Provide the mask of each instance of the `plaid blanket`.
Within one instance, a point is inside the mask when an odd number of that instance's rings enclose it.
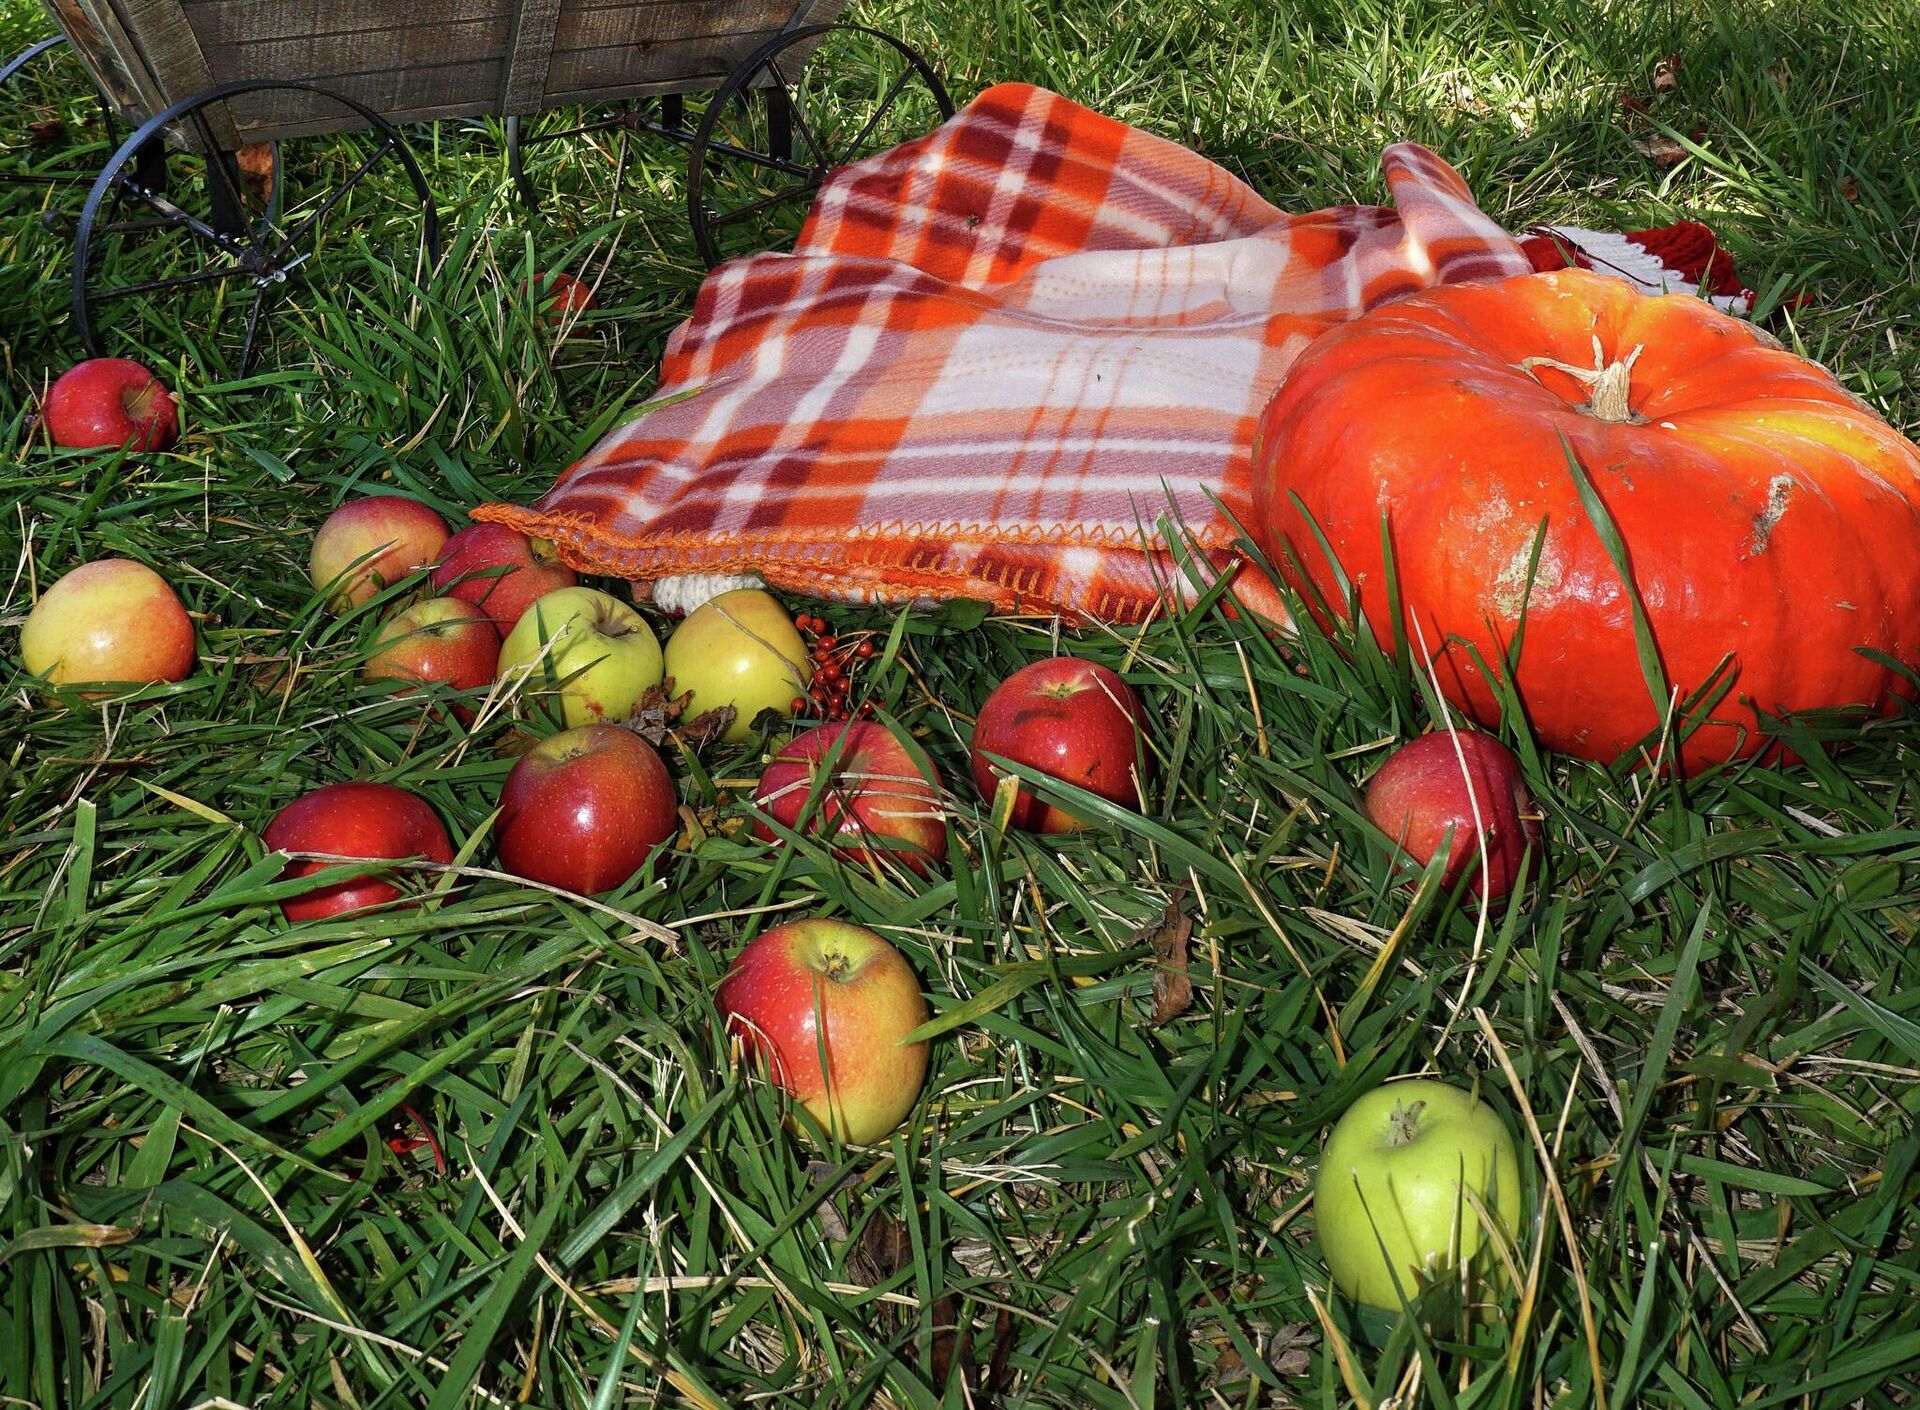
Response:
[[[574,567],[649,583],[676,575],[753,573],[780,589],[844,600],[986,599],[1000,609],[1118,622],[1142,620],[1183,577],[1227,570],[1250,504],[1250,447],[1256,417],[1293,359],[1321,330],[1433,283],[1501,278],[1533,267],[1518,243],[1481,212],[1458,174],[1423,147],[1395,145],[1382,158],[1393,207],[1350,206],[1288,215],[1204,157],[1029,85],[992,87],[934,133],[835,174],[819,193],[794,253],[758,255],[714,270],[666,349],[658,391],[638,418],[610,434],[530,508],[489,504],[475,514],[554,541]],[[1235,584],[1246,606],[1277,611],[1262,582]]]

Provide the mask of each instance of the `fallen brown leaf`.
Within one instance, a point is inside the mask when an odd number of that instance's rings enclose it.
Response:
[[[678,738],[696,753],[720,739],[732,725],[737,713],[733,705],[723,705],[694,717],[675,731]]]
[[[1682,65],[1682,57],[1677,53],[1666,55],[1656,63],[1653,80],[1653,88],[1656,95],[1663,95],[1676,89],[1678,85],[1677,73]]]
[[[1136,934],[1135,941],[1150,944],[1157,960],[1154,990],[1154,1007],[1148,1022],[1158,1028],[1187,1011],[1192,1004],[1192,988],[1188,973],[1188,946],[1194,922],[1184,911],[1185,887],[1177,888],[1160,917]]]
[[[240,147],[234,156],[243,183],[258,204],[264,208],[270,203],[275,172],[276,148],[270,143],[250,143]]]
[[[26,125],[29,145],[35,147],[51,146],[64,141],[67,135],[67,130],[63,121],[57,118],[32,121]]]
[[[661,684],[648,688],[634,707],[626,726],[657,747],[663,745],[691,699],[691,691],[676,697],[673,692],[674,681],[669,676]]]

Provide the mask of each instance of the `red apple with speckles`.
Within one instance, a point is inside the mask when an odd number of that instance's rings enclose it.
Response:
[[[315,535],[310,554],[310,577],[315,590],[326,594],[329,609],[340,614],[363,604],[416,571],[435,565],[449,536],[445,522],[428,506],[404,496],[383,495],[351,500],[333,512]]]
[[[589,896],[608,891],[631,879],[657,847],[678,831],[678,801],[672,777],[656,751],[632,731],[608,724],[591,724],[560,732],[540,742],[516,762],[502,789],[496,835],[501,867],[517,876]]]
[[[390,618],[378,631],[362,671],[367,680],[392,679],[419,683],[440,682],[460,692],[480,690],[493,682],[500,640],[489,617],[479,608],[453,597],[435,597],[412,604]],[[455,704],[454,713],[469,724],[475,714],[469,706]]]
[[[755,804],[783,826],[828,841],[839,859],[861,866],[885,857],[923,874],[946,850],[947,827],[937,771],[924,776],[910,754],[885,726],[869,722],[824,725],[803,733],[780,749],[763,771],[755,793]],[[764,821],[756,821],[756,834],[766,842],[778,836]]]
[[[69,448],[121,448],[152,451],[172,446],[178,435],[177,408],[172,394],[149,369],[134,361],[118,358],[98,358],[77,363],[51,385],[40,412],[54,444]]]
[[[454,854],[447,833],[431,809],[420,797],[392,785],[364,781],[322,785],[283,807],[270,822],[263,839],[271,851],[323,853],[343,857],[386,860],[417,858],[442,864],[451,863]],[[322,919],[400,900],[408,893],[388,879],[369,876],[325,886],[279,903],[290,921]],[[292,860],[282,872],[282,881],[308,876],[338,864],[316,860]]]
[[[972,775],[982,795],[991,803],[1004,772],[994,766],[989,755],[1009,760],[1136,810],[1141,803],[1143,710],[1135,691],[1110,668],[1072,657],[1057,657],[1030,664],[1007,678],[992,692],[977,718],[971,746]],[[1044,803],[1022,787],[1017,793],[1011,816],[1012,826],[1039,833],[1066,833],[1090,825],[1067,810]]]
[[[812,919],[781,925],[760,935],[735,958],[715,997],[730,1030],[815,1120],[843,1141],[865,1145],[885,1139],[911,1111],[926,1077],[927,1044],[902,1041],[930,1015],[912,968],[894,947],[874,932],[836,920]]]
[[[578,584],[577,574],[560,562],[550,541],[531,539],[504,525],[485,522],[470,525],[447,540],[431,578],[434,591],[481,607],[497,628],[497,641],[509,632],[529,606],[546,593]]]
[[[1450,887],[1464,874],[1469,880],[1469,892],[1495,901],[1511,891],[1528,848],[1533,849],[1536,875],[1542,838],[1540,814],[1525,784],[1517,757],[1497,740],[1478,731],[1440,731],[1418,738],[1396,751],[1369,781],[1364,804],[1370,820],[1423,868],[1438,852],[1452,829],[1442,883]],[[1480,857],[1483,842],[1488,864],[1483,874]]]
[[[178,681],[191,673],[196,660],[193,624],[175,592],[156,572],[135,560],[111,558],[85,563],[62,576],[42,594],[29,613],[21,631],[20,648],[24,668],[56,685],[102,682],[148,683]]]

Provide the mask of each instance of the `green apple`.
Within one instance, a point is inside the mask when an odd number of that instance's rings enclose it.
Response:
[[[1473,1258],[1488,1240],[1481,1219],[1463,1192],[1469,1189],[1510,1234],[1518,1228],[1521,1210],[1520,1172],[1515,1146],[1507,1127],[1490,1107],[1452,1085],[1426,1079],[1389,1083],[1357,1099],[1337,1122],[1326,1144],[1315,1186],[1315,1219],[1324,1257],[1335,1286],[1362,1304],[1396,1311],[1449,1269]]]
[[[664,672],[662,650],[643,617],[632,607],[597,589],[571,586],[545,594],[522,614],[500,647],[496,675],[503,680],[511,670],[557,686],[565,724],[570,728],[604,721],[623,722],[647,690],[661,683]]]
[[[737,713],[723,739],[738,743],[750,737],[753,718],[769,708],[790,715],[793,700],[806,696],[811,678],[808,651],[788,612],[768,593],[755,589],[736,589],[716,596],[689,614],[669,638],[665,651],[665,673],[674,680],[674,690],[693,694],[685,713],[689,718],[724,705],[733,705]]]

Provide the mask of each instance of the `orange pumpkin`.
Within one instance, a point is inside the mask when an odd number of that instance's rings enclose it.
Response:
[[[1817,366],[1784,350],[1764,333],[1688,296],[1647,297],[1618,279],[1572,270],[1420,292],[1322,336],[1301,357],[1260,418],[1254,446],[1255,527],[1292,579],[1347,610],[1306,514],[1325,535],[1374,633],[1393,641],[1381,525],[1390,536],[1409,646],[1426,643],[1447,696],[1484,723],[1498,717],[1497,698],[1466,647],[1498,671],[1526,616],[1514,683],[1538,738],[1558,751],[1611,761],[1662,724],[1636,646],[1630,594],[1566,459],[1569,447],[1623,544],[1668,687],[1683,698],[1709,682],[1730,656],[1733,684],[1685,747],[1681,762],[1690,769],[1760,749],[1756,713],[1848,705],[1890,709],[1902,678],[1857,648],[1920,666],[1920,451]]]

